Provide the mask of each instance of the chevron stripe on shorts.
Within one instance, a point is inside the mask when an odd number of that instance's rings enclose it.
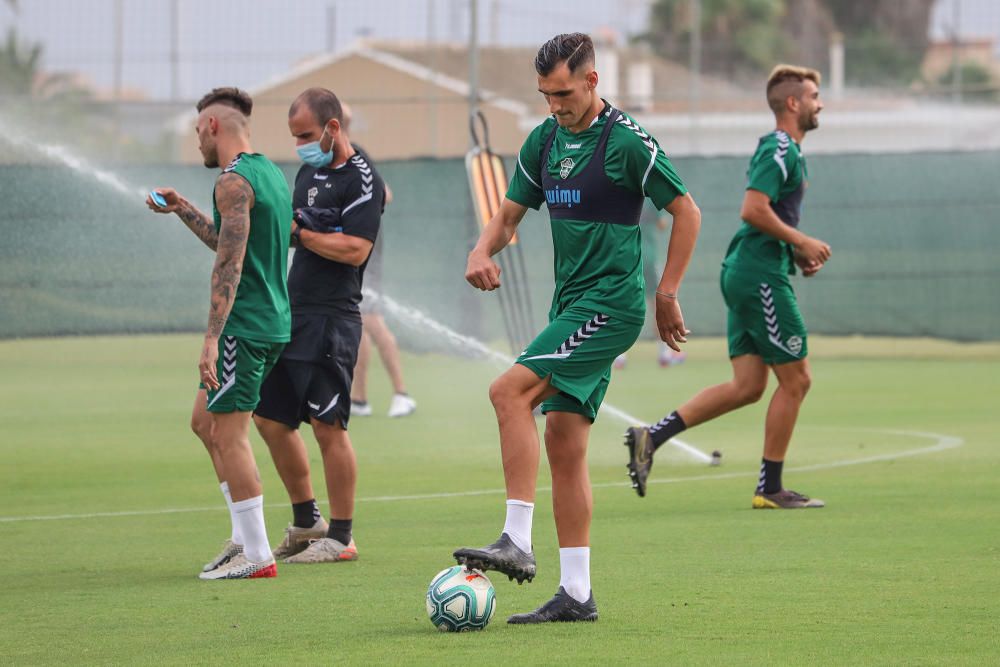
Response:
[[[589,321],[582,326],[564,341],[556,351],[555,354],[559,356],[567,357],[585,341],[593,335],[609,322],[610,316],[603,314],[597,314]]]
[[[760,283],[759,290],[761,300],[761,304],[768,335],[768,340],[776,347],[794,357],[800,357],[799,352],[794,352],[787,346],[783,343],[771,286],[766,283]]]

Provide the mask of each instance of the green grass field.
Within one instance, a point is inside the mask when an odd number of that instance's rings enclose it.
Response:
[[[495,423],[485,390],[498,369],[486,363],[431,355],[405,356],[408,382],[420,405],[415,416],[394,421],[384,416],[389,394],[379,366],[371,374],[377,416],[351,422],[360,473],[355,533],[362,560],[342,565],[280,567],[277,580],[201,582],[195,576],[228,534],[228,518],[207,457],[186,425],[196,382],[196,335],[0,341],[0,538],[6,562],[0,602],[0,663],[7,664],[525,664],[994,664],[1000,654],[1000,501],[997,405],[999,346],[816,338],[810,341],[815,379],[786,466],[786,485],[827,500],[825,510],[763,513],[749,509],[760,456],[763,404],[732,414],[681,436],[704,451],[723,450],[723,466],[711,469],[672,449],[656,461],[648,496],[639,500],[626,482],[620,420],[604,415],[593,428],[590,457],[595,493],[592,569],[599,623],[509,628],[504,618],[548,599],[558,586],[558,555],[547,490],[539,491],[534,537],[540,575],[521,588],[496,576],[498,613],[484,633],[442,635],[425,618],[423,595],[432,575],[450,564],[454,547],[490,543],[502,525],[504,501]],[[694,343],[687,364],[661,371],[652,344],[640,344],[613,382],[607,402],[644,420],[657,418],[701,387],[729,377],[723,341]],[[291,513],[262,443],[256,440],[272,541],[278,541]]]

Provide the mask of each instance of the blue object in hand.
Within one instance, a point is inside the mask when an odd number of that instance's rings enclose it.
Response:
[[[163,196],[157,191],[154,190],[149,193],[151,198],[155,205],[161,208],[165,208],[167,206],[167,202]]]

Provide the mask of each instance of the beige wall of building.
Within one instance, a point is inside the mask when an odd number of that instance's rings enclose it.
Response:
[[[354,116],[351,131],[352,140],[361,145],[376,160],[463,156],[469,148],[469,132],[467,92],[453,80],[420,71],[407,71],[362,53],[354,53],[320,66],[293,72],[285,79],[251,92],[255,101],[251,127],[253,149],[277,161],[296,162],[295,146],[287,127],[287,111],[292,100],[305,89],[316,86],[329,88],[351,105]],[[520,116],[510,103],[484,103],[481,108],[489,123],[491,143],[494,151],[504,154],[516,154],[524,137],[518,126]],[[179,158],[182,163],[201,163],[192,114],[180,121]]]

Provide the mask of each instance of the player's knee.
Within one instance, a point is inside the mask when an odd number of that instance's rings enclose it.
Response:
[[[192,415],[190,426],[193,433],[204,443],[206,447],[211,447],[211,419],[196,415]]]
[[[737,386],[737,399],[740,405],[748,405],[753,404],[761,400],[766,389],[766,382],[755,382],[757,381],[742,384]]]
[[[811,373],[805,368],[800,371],[789,375],[781,380],[782,387],[800,400],[804,399],[811,387],[812,382]]]
[[[510,395],[503,377],[499,377],[490,384],[489,391],[489,400],[497,411],[503,409],[508,406]]]
[[[254,413],[252,417],[253,422],[258,432],[264,438],[268,433],[269,429],[273,422]]]
[[[812,382],[811,374],[807,371],[803,371],[797,379],[797,389],[802,398],[804,398],[811,388]]]

